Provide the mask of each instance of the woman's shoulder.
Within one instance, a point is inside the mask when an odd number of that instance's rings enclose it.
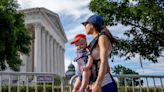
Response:
[[[106,47],[109,48],[111,44],[111,43],[108,37],[106,36],[108,35],[103,34],[105,35],[100,35],[98,42],[98,46],[100,47],[104,47],[102,48]]]
[[[108,39],[107,35],[103,34],[102,33],[99,37],[99,41],[101,41],[105,42],[103,41],[108,42],[109,39]]]

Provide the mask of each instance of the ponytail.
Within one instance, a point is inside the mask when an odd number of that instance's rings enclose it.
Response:
[[[101,30],[101,33],[104,33],[109,39],[112,44],[116,42],[116,40],[112,35],[110,31],[105,27],[104,26]]]
[[[111,41],[111,45],[112,44],[116,42],[116,40],[112,35],[109,30],[108,28],[107,30],[107,28],[103,26],[101,27],[97,25],[92,23],[95,28],[96,28],[97,32],[101,33],[105,33],[105,34],[109,39]]]

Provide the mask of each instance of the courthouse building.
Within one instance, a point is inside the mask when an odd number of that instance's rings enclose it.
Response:
[[[19,10],[24,14],[25,18],[25,24],[28,32],[29,31],[30,31],[32,39],[31,44],[31,53],[30,51],[29,55],[24,55],[22,54],[20,58],[23,60],[22,66],[21,67],[20,72],[44,72],[48,73],[49,72],[54,73],[60,76],[65,76],[65,67],[64,60],[65,44],[67,41],[66,35],[65,35],[63,27],[59,18],[58,14],[44,8],[33,8],[29,9]],[[18,78],[17,76],[13,76],[3,75],[2,77],[1,75],[2,83],[4,85],[9,83],[9,79],[12,80],[12,83],[17,83],[15,82],[19,79]],[[24,76],[20,76],[20,83],[24,83],[22,82],[26,80],[26,77]],[[33,81],[34,79],[34,77],[32,75],[30,78],[29,76],[29,82],[30,80]],[[8,68],[6,71],[13,71]]]
[[[21,67],[20,72],[51,72],[64,76],[65,72],[64,58],[65,47],[64,46],[67,41],[66,35],[65,35],[63,27],[59,18],[58,14],[55,13],[44,8],[33,8],[29,9],[21,10],[20,12],[24,13],[25,17],[25,23],[27,30],[31,32],[31,35],[33,39],[32,42],[31,47],[31,51],[29,56],[23,55],[21,57],[23,60],[23,66]]]
[[[65,35],[63,27],[59,18],[58,14],[55,13],[44,8],[30,8],[32,9],[27,9],[19,11],[25,14],[25,23],[27,30],[31,32],[31,35],[33,39],[32,42],[31,47],[31,51],[29,56],[22,55],[21,57],[23,60],[23,66],[22,66],[20,71],[23,72],[51,72],[64,76],[65,72],[64,57],[65,48],[64,46],[67,41],[66,35]]]

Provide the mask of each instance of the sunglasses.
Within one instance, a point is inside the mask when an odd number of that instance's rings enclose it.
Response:
[[[85,26],[90,22],[84,22],[83,25]]]

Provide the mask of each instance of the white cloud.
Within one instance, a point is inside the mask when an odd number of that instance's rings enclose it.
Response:
[[[163,67],[164,65],[164,57],[161,57],[158,59],[158,63],[154,63],[156,64],[152,63],[151,66],[159,67]],[[163,71],[164,71],[164,70],[163,69]]]
[[[71,59],[67,58],[65,58],[65,71],[69,70],[68,69],[69,64],[71,63]]]
[[[19,4],[20,4],[22,9],[29,8],[30,8],[32,3],[31,0],[17,0]]]
[[[149,69],[151,68],[147,68],[145,69],[141,70],[143,69],[137,69],[135,70],[141,74],[143,74],[143,73],[147,75],[157,75],[155,74],[163,75],[164,73],[163,74],[163,69],[161,68]],[[151,65],[150,67],[152,67]]]
[[[83,30],[83,26],[77,26],[71,29],[66,32],[67,38],[68,40],[72,40],[75,35],[80,33],[85,34],[85,31]],[[79,25],[80,25],[80,24],[79,23]]]
[[[121,24],[119,24],[115,26],[108,26],[108,27],[112,34],[113,35],[120,38],[125,38],[127,37],[123,34],[127,29],[128,31],[131,27],[129,26],[125,26]]]
[[[76,16],[76,18],[79,18],[81,14],[86,13],[84,12],[89,12],[89,10],[83,9],[85,10],[81,9],[81,8],[85,7],[89,4],[90,0],[68,0],[70,1],[66,0],[18,0],[18,3],[22,5],[20,6],[24,9],[27,8],[40,7],[44,7],[57,13],[64,12],[68,14],[72,14]]]

